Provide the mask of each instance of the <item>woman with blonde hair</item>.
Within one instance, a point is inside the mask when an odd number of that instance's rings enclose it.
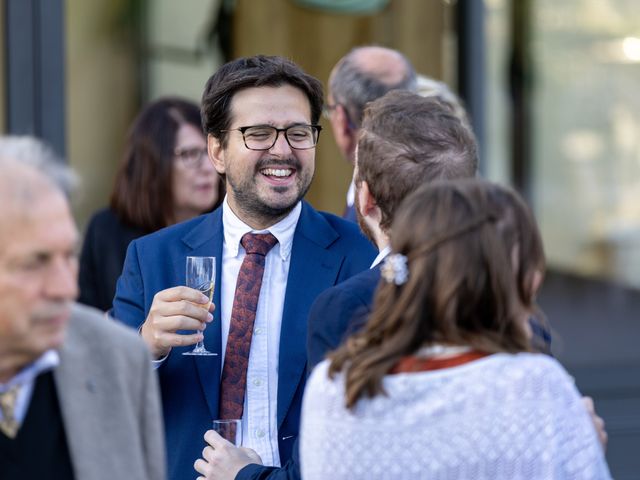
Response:
[[[393,252],[383,266],[383,280],[376,294],[373,313],[365,327],[315,369],[307,384],[303,406],[301,432],[301,464],[303,479],[523,479],[606,479],[610,476],[596,431],[570,376],[554,358],[531,351],[529,317],[536,312],[534,299],[544,272],[544,256],[539,233],[530,211],[515,192],[482,180],[433,183],[410,196],[397,214],[391,230]]]

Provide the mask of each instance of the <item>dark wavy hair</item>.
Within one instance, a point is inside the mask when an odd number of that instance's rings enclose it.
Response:
[[[372,315],[363,330],[348,339],[346,343],[330,356],[330,377],[345,369],[346,406],[351,409],[362,396],[372,397],[383,392],[382,379],[402,357],[413,354],[422,347],[437,343],[469,346],[488,353],[530,351],[530,344],[524,325],[527,313],[535,309],[534,301],[536,272],[544,273],[544,255],[539,232],[531,212],[517,194],[510,189],[482,180],[437,181],[419,189],[409,197],[399,210],[392,229],[392,250],[407,257],[409,274],[407,282],[400,286],[382,281],[376,293]]]
[[[177,132],[182,125],[187,124],[201,130],[199,107],[195,103],[182,99],[168,97],[150,103],[138,114],[129,131],[123,157],[116,175],[110,201],[111,208],[124,223],[138,228],[145,232],[152,232],[173,223],[173,193],[172,189],[173,169]],[[224,199],[224,182],[220,180],[217,205]]]
[[[205,132],[221,140],[221,145],[226,146],[227,135],[221,130],[228,130],[231,124],[231,102],[235,93],[246,88],[263,87],[277,87],[285,85],[290,85],[299,89],[305,94],[309,101],[311,113],[311,123],[316,125],[321,115],[323,103],[323,92],[321,83],[314,77],[306,73],[295,63],[283,57],[258,55],[251,57],[241,58],[225,64],[212,75],[206,84],[202,98],[201,116],[202,126]]]

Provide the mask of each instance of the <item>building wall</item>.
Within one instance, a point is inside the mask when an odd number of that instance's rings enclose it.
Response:
[[[401,50],[412,62],[418,72],[440,79],[452,81],[452,65],[455,59],[448,49],[450,34],[451,8],[443,2],[414,0],[406,1],[392,0],[383,11],[370,15],[361,15],[330,13],[303,7],[290,0],[271,0],[267,2],[258,2],[251,0],[237,0],[234,27],[234,56],[247,56],[257,54],[283,55],[290,58],[320,80],[326,86],[331,69],[342,56],[355,46],[377,44]],[[316,155],[316,174],[307,199],[318,208],[340,214],[345,204],[345,196],[352,174],[352,167],[341,156],[334,142],[329,122],[322,119],[323,130]]]
[[[69,162],[81,176],[83,184],[80,196],[75,203],[75,211],[79,226],[83,228],[91,214],[97,209],[107,204],[116,168],[122,151],[127,129],[138,108],[138,98],[137,89],[138,73],[135,60],[135,44],[131,29],[134,20],[125,0],[66,0],[66,43],[67,151]]]

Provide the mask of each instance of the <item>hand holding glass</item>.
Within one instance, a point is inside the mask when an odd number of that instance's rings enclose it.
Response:
[[[211,304],[215,287],[216,263],[215,257],[204,257],[188,256],[186,259],[186,286],[198,290],[208,297],[208,303],[199,305],[208,310]],[[204,346],[203,341],[199,341],[195,346],[193,350],[183,353],[183,355],[191,355],[212,356],[218,354],[208,351]]]
[[[217,432],[221,437],[238,447],[242,445],[242,436],[241,421],[237,419],[222,419],[213,421],[213,430]]]

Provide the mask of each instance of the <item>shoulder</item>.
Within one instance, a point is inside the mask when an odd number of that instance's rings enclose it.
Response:
[[[319,295],[314,303],[319,306],[336,302],[347,302],[369,306],[372,302],[375,291],[380,279],[380,273],[379,268],[372,268],[360,272],[340,283],[327,289]]]
[[[211,213],[207,213],[186,221],[165,227],[155,232],[145,235],[138,239],[138,243],[143,243],[162,242],[177,238],[181,238],[204,224],[212,222]]]
[[[546,354],[524,352],[513,355],[513,361],[509,363],[511,369],[518,370],[525,370],[529,372],[528,376],[536,378],[552,378],[572,381],[572,378],[556,359]]]
[[[364,236],[356,223],[344,219],[328,212],[317,211],[318,214],[335,230],[343,237],[352,241],[366,243],[369,247],[373,248],[373,246],[369,240]]]
[[[94,213],[94,214],[89,221],[87,229],[89,231],[93,231],[97,230],[102,232],[106,232],[110,231],[114,228],[121,228],[122,224],[115,213],[109,208],[103,208]]]
[[[499,379],[510,389],[519,390],[523,396],[529,396],[538,398],[541,394],[549,398],[561,398],[573,402],[579,395],[574,380],[557,360],[545,354],[524,352],[516,354],[494,354],[495,360],[489,370],[493,370]]]
[[[368,253],[375,253],[375,249],[372,243],[363,235],[358,226],[354,223],[343,219],[333,214],[316,210],[307,202],[303,202],[302,206],[302,210],[298,224],[300,229],[305,233],[312,232],[322,238],[339,243],[345,243],[363,248]]]
[[[98,348],[117,356],[122,355],[140,357],[140,352],[146,352],[146,346],[135,330],[115,321],[102,312],[94,308],[79,304],[74,304],[69,324],[68,335],[70,342],[81,342],[89,348]]]
[[[353,292],[357,294],[369,294],[374,292],[380,280],[380,270],[378,266],[365,270],[331,288],[336,291]]]
[[[345,403],[346,397],[344,376],[342,372],[339,372],[330,377],[328,372],[330,364],[330,360],[324,360],[312,370],[305,386],[303,401],[303,405],[302,422],[305,423],[305,417],[307,421],[307,426],[316,425],[329,421],[329,422],[348,414]]]
[[[113,210],[109,208],[105,208],[96,212],[91,218],[87,227],[86,237],[99,242],[110,242],[115,238],[121,238],[128,242],[142,235],[143,231],[136,227],[123,223]]]
[[[329,394],[334,395],[339,394],[338,390],[340,390],[343,383],[341,380],[342,374],[340,373],[335,374],[333,379],[329,377],[329,372],[330,360],[325,359],[319,363],[312,371],[307,382],[305,389],[305,396],[308,390],[310,396],[322,395],[323,396]]]
[[[152,255],[165,254],[170,254],[176,250],[181,245],[188,245],[193,248],[213,238],[214,234],[222,230],[221,211],[216,210],[214,212],[201,215],[190,220],[166,227],[150,234],[141,237],[135,240],[132,244],[142,255],[145,251]]]

